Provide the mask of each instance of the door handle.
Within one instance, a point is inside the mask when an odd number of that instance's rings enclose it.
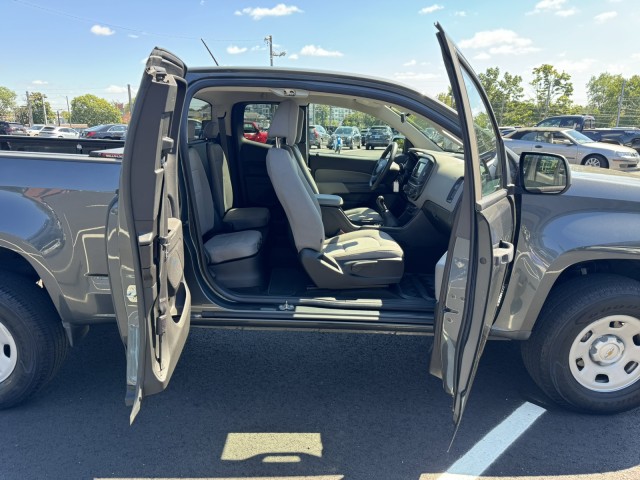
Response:
[[[512,243],[501,240],[498,247],[493,250],[493,260],[494,266],[498,266],[507,264],[511,263],[514,257],[514,246]]]
[[[542,148],[542,146],[540,145],[535,145],[534,149],[535,148]]]

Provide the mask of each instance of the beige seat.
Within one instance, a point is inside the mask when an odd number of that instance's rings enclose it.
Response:
[[[359,230],[327,239],[325,238],[320,206],[313,191],[293,153],[281,145],[281,140],[286,137],[289,147],[293,144],[297,135],[299,106],[290,100],[281,102],[272,121],[268,136],[275,139],[275,144],[267,154],[267,170],[279,200],[283,207],[289,222],[301,263],[317,287],[339,289],[389,285],[400,281],[404,271],[403,250],[387,233],[376,230]]]
[[[309,170],[308,166],[298,146],[302,140],[304,132],[304,117],[299,114],[298,126],[295,143],[292,145],[285,145],[284,148],[288,149],[293,155],[303,175],[304,179],[309,185],[314,194],[320,194],[319,190],[315,181]],[[344,212],[347,217],[352,223],[357,225],[374,224],[382,225],[384,221],[380,213],[374,209],[366,207],[360,207],[351,209]]]

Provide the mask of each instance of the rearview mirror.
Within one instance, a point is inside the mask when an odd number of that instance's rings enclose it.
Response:
[[[570,169],[567,161],[563,156],[559,155],[544,153],[535,153],[523,152],[520,157],[519,167],[520,177],[520,183],[523,189],[529,193],[560,194],[567,190],[570,185]]]

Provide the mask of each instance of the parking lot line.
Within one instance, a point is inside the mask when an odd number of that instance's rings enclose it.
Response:
[[[470,450],[452,465],[449,469],[436,479],[440,480],[472,480],[477,478],[513,443],[547,410],[529,402],[525,402],[508,417],[490,431]]]

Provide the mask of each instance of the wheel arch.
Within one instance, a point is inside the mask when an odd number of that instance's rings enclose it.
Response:
[[[59,316],[57,320],[61,321],[66,332],[70,345],[74,345],[88,330],[88,326],[84,326],[72,325],[64,320],[71,317],[69,307],[66,302],[62,291],[57,281],[52,273],[46,267],[43,261],[36,252],[29,252],[27,246],[24,246],[22,250],[18,251],[3,245],[2,239],[0,239],[0,258],[1,272],[16,274],[27,278],[40,286],[52,302]]]
[[[640,281],[640,261],[634,253],[621,253],[614,250],[600,249],[596,251],[583,250],[569,251],[557,258],[548,268],[540,280],[539,284],[534,287],[535,292],[529,300],[522,303],[526,307],[526,312],[500,312],[497,320],[492,329],[492,336],[510,338],[518,340],[527,340],[534,330],[539,314],[553,290],[563,284],[576,278],[587,275],[614,274],[623,277]],[[504,303],[513,303],[514,298],[512,298]],[[503,310],[509,305],[502,304]]]

